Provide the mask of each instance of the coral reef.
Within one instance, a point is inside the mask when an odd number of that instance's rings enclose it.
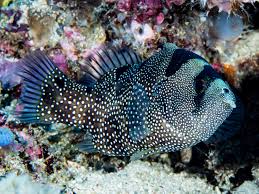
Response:
[[[5,58],[0,58],[0,81],[1,79],[2,88],[7,89],[7,88],[11,88],[17,85],[21,82],[21,78],[19,76],[15,75],[15,73],[17,70],[17,65],[18,67],[17,61],[9,60],[3,59]]]
[[[14,137],[13,133],[9,130],[11,129],[6,128],[2,128],[1,126],[0,131],[0,147],[2,147],[10,145],[14,140]]]
[[[1,193],[10,194],[15,194],[13,193],[22,194],[56,194],[61,193],[61,190],[59,186],[54,186],[46,185],[34,182],[32,182],[31,177],[25,174],[23,175],[18,175],[11,173],[4,178],[1,178],[0,181],[0,191]]]
[[[51,44],[55,45],[58,40],[59,36],[58,38],[57,31],[58,25],[56,21],[57,17],[57,13],[50,8],[49,6],[42,4],[36,4],[35,2],[34,6],[30,7],[27,14],[28,14],[28,19],[27,17],[29,27],[29,31],[31,38],[32,36],[33,44],[37,47],[41,47],[46,45],[47,44]]]
[[[79,0],[57,0],[47,1],[43,0],[27,1],[20,0],[14,1],[0,1],[0,121],[1,129],[9,129],[0,134],[0,144],[9,146],[0,147],[0,175],[3,176],[0,181],[0,193],[10,192],[33,193],[37,190],[40,193],[101,193],[106,191],[122,193],[130,193],[134,191],[138,193],[241,193],[254,193],[258,192],[259,170],[258,160],[259,146],[259,122],[259,94],[258,90],[259,76],[259,38],[258,25],[259,2],[251,0],[231,0],[225,1],[203,0],[198,1],[190,0],[101,0],[96,1],[90,0],[85,1]],[[83,139],[84,133],[77,129],[61,124],[42,125],[37,124],[26,125],[14,119],[14,111],[22,108],[18,103],[21,87],[21,79],[14,75],[19,65],[19,60],[34,50],[39,49],[44,50],[65,74],[76,81],[80,78],[85,60],[93,49],[103,48],[103,44],[115,46],[128,46],[141,55],[144,60],[151,55],[165,42],[173,42],[180,47],[188,49],[204,57],[240,94],[245,107],[246,118],[240,131],[231,139],[222,143],[201,143],[192,148],[177,152],[151,156],[143,161],[130,162],[128,157],[109,157],[98,154],[85,154],[80,152],[75,145]],[[10,135],[11,139],[5,138]]]

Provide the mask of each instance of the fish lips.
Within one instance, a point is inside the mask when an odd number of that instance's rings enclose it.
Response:
[[[228,104],[231,108],[236,108],[236,104],[233,100],[229,99],[224,99],[223,101]]]

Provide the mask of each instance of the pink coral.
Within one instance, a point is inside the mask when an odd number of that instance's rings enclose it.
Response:
[[[122,12],[125,12],[126,10],[126,12],[131,10],[132,0],[119,0],[117,3],[117,9]]]
[[[117,1],[118,0],[105,0],[106,3],[113,3]]]
[[[68,66],[67,61],[65,55],[61,54],[55,54],[53,57],[53,61],[63,73],[67,73],[68,69]]]
[[[33,145],[31,146],[30,146],[25,150],[26,154],[28,154],[32,160],[39,158],[43,157],[42,156],[42,148],[36,145],[37,146]]]
[[[208,7],[211,8],[216,6],[220,9],[218,10],[221,11],[230,12],[231,10],[232,4],[231,0],[209,0],[208,3]]]
[[[162,2],[159,0],[137,0],[133,1],[134,8],[133,6],[133,8],[136,12],[140,9],[142,9],[144,15],[149,16],[154,16],[158,14],[162,8]]]
[[[61,39],[60,44],[61,46],[66,55],[70,60],[74,61],[78,60],[78,56],[76,54],[76,48],[73,42],[71,42],[66,39],[62,40]]]
[[[67,58],[73,61],[79,60],[78,59],[78,50],[76,47],[77,44],[86,41],[85,38],[85,36],[83,36],[78,28],[74,27],[64,27],[64,32],[65,38],[60,41],[60,44],[63,50],[63,51]]]
[[[14,47],[10,45],[10,43],[8,41],[2,40],[0,42],[0,49],[1,53],[10,55],[10,56],[14,55],[15,51],[16,52]]]
[[[42,157],[42,148],[38,145],[37,144],[33,136],[32,136],[28,134],[23,131],[18,131],[17,133],[16,131],[18,138],[19,136],[19,141],[23,143],[25,145],[16,145],[16,149],[19,149],[19,151],[23,151],[32,159],[30,160],[34,160]]]
[[[77,41],[84,41],[85,37],[84,39],[84,36],[82,36],[79,30],[80,29],[69,27],[64,27],[64,33],[66,37],[70,40]]]
[[[158,25],[163,23],[164,19],[165,18],[163,13],[160,13],[156,18],[156,24],[158,24]]]
[[[119,0],[117,4],[117,9],[120,11],[125,12],[132,12],[133,14],[139,22],[144,22],[151,18],[158,16],[162,11],[163,6],[161,0]]]
[[[236,5],[240,4],[241,5],[243,3],[252,3],[256,1],[254,0],[208,0],[207,3],[209,9],[214,8],[212,7],[217,7],[219,8],[219,12],[224,11],[230,13],[232,10],[233,12],[233,6]],[[206,1],[202,1],[204,5],[205,3],[206,5]]]
[[[222,72],[222,67],[223,69],[222,64],[218,63],[213,63],[212,65],[213,69],[220,73]]]

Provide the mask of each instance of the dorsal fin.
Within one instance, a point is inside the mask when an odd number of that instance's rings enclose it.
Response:
[[[79,81],[80,83],[85,84],[89,86],[93,86],[104,74],[116,68],[117,68],[134,64],[138,64],[142,61],[138,54],[136,54],[133,50],[126,47],[120,48],[104,46],[106,47],[102,48],[101,48],[93,50],[89,56],[88,56],[83,64],[81,64],[82,76]]]

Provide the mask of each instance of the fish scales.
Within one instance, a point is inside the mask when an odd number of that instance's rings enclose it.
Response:
[[[128,49],[112,49],[106,48],[92,55],[86,62],[85,84],[77,83],[64,75],[45,54],[38,51],[23,59],[19,74],[24,80],[21,101],[25,108],[15,115],[23,122],[53,123],[60,122],[85,130],[85,140],[78,145],[80,149],[89,153],[100,152],[107,155],[124,156],[131,156],[132,160],[141,158],[154,153],[175,151],[192,146],[211,137],[217,131],[221,131],[221,127],[226,120],[232,120],[232,112],[240,112],[236,96],[232,91],[230,87],[212,68],[205,59],[189,51],[179,48],[173,44],[167,43],[155,54],[143,62],[136,53]]]

